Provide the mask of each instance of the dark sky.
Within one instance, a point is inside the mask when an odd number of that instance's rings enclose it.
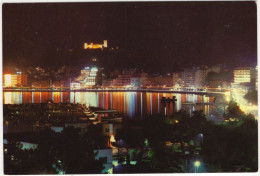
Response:
[[[158,63],[164,63],[164,65],[203,64],[222,63],[222,62],[233,63],[237,63],[241,61],[252,62],[256,62],[257,49],[256,6],[255,2],[156,2],[122,3],[109,2],[105,3],[63,3],[3,4],[3,62],[4,66],[15,65],[29,65],[37,64],[41,65],[66,64],[70,64],[77,59],[76,55],[69,58],[54,54],[57,48],[66,50],[70,48],[76,50],[81,49],[84,41],[97,41],[107,39],[109,46],[119,46],[121,51],[124,51],[122,55],[122,61],[126,60],[138,65],[138,63],[153,67]]]

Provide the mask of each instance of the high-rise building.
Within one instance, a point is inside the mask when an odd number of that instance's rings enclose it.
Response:
[[[17,72],[17,86],[24,86],[28,85],[28,76],[27,75],[20,72]]]
[[[247,68],[237,68],[233,71],[234,77],[234,83],[236,84],[247,83],[251,83],[254,78],[255,80],[255,69],[253,68],[249,68],[249,67]]]
[[[93,86],[97,85],[98,79],[99,78],[98,73],[99,69],[96,67],[85,67],[82,71],[81,69],[81,74],[76,80],[80,82],[83,86]]]
[[[184,83],[184,86],[187,87],[195,87],[195,78],[196,70],[194,69],[185,69],[182,73],[182,79]]]
[[[181,72],[177,72],[179,73],[173,73],[173,86],[182,86],[183,82],[182,84],[182,76]]]
[[[206,67],[202,67],[202,68],[185,69],[182,73],[182,80],[184,84],[185,87],[189,87],[200,88],[205,86],[206,84],[206,80],[207,74],[208,72]]]
[[[208,73],[207,69],[203,68],[196,70],[195,75],[195,87],[204,87],[206,84],[207,73]]]

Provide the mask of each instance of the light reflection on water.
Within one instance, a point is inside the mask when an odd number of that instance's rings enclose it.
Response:
[[[84,104],[88,107],[90,106],[101,107],[107,109],[116,109],[120,113],[132,118],[136,117],[138,118],[142,118],[147,115],[150,115],[159,113],[168,115],[180,110],[185,110],[189,113],[195,110],[203,110],[206,116],[210,115],[213,109],[213,105],[201,105],[187,104],[185,105],[181,103],[185,103],[208,102],[213,102],[213,97],[208,97],[204,95],[186,94],[161,93],[131,92],[4,92],[3,100],[4,104],[10,104],[33,103],[44,103],[50,100],[56,103],[62,102],[67,103],[77,103]],[[165,107],[161,102],[161,97],[171,98],[175,96],[177,100],[175,104],[171,103],[165,103]]]

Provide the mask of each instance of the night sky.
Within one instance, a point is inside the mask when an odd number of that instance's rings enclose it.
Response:
[[[171,69],[181,66],[196,64],[237,63],[256,63],[257,55],[256,3],[252,2],[156,2],[122,3],[109,2],[105,3],[63,3],[3,4],[3,66],[18,66],[41,65],[49,66],[56,65],[79,63],[76,53],[82,50],[83,42],[108,40],[108,45],[111,47],[119,46],[121,54],[121,62],[125,62],[131,66],[144,66],[154,69],[157,67],[166,67],[170,65]],[[57,54],[57,50],[67,50],[73,48],[73,53],[69,53],[70,57],[65,54]]]

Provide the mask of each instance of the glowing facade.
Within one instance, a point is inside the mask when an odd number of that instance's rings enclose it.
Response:
[[[78,81],[84,86],[95,86],[97,83],[97,77],[98,71],[99,71],[97,67],[91,67],[93,68],[87,67],[86,67],[82,70],[81,71],[81,75],[77,78],[77,82]]]
[[[10,74],[6,74],[5,76],[4,74],[4,87],[12,87],[12,76]]]
[[[4,87],[12,87],[17,86],[17,75],[9,74],[5,74],[4,77]]]
[[[79,90],[81,88],[80,83],[75,83],[77,82],[73,83],[75,82],[71,83],[70,84],[70,89],[73,90]]]
[[[3,79],[4,85],[4,87],[9,87],[22,86],[27,85],[27,75],[25,74],[20,73],[22,72],[17,72],[17,74],[5,74],[4,77],[4,81]]]
[[[238,68],[233,71],[234,77],[234,83],[238,84],[243,83],[251,83],[252,79],[254,79],[255,76],[254,69],[250,68]]]
[[[101,49],[109,47],[108,46],[107,40],[105,40],[104,39],[103,44],[88,43],[84,43],[84,49]]]

